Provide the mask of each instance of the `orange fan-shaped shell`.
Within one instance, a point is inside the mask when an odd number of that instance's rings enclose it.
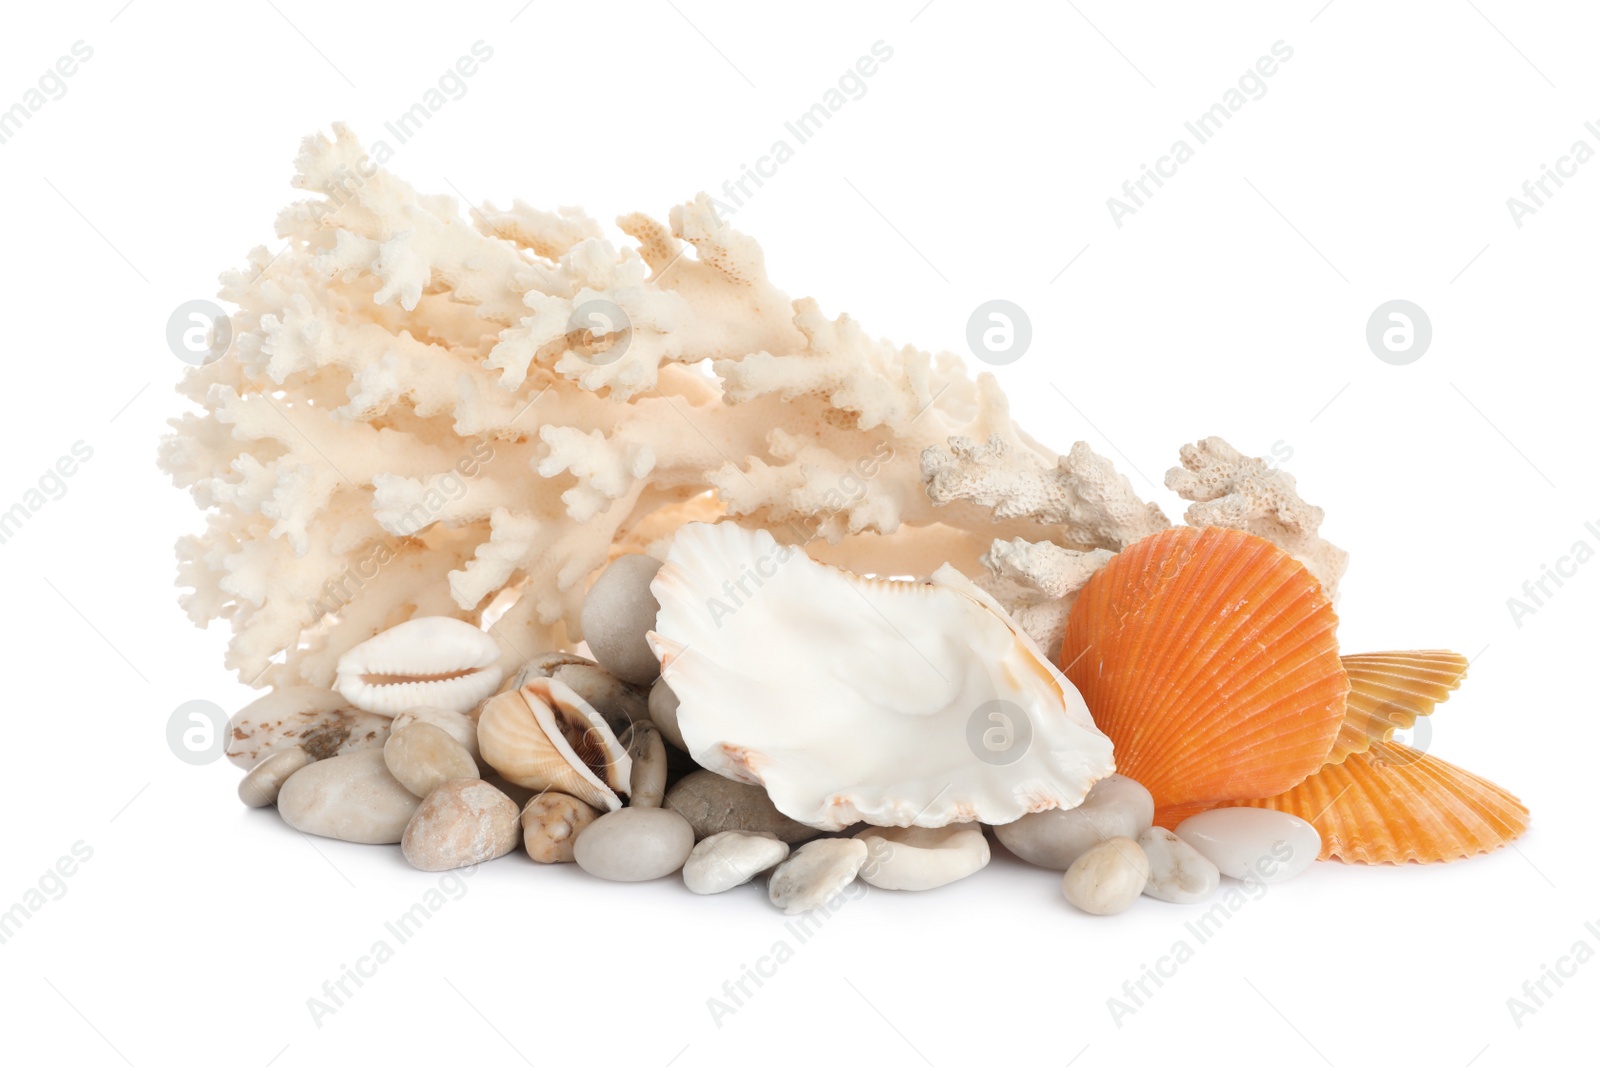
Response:
[[[1352,754],[1341,764],[1331,764],[1282,795],[1233,805],[1270,808],[1294,814],[1314,824],[1323,838],[1321,857],[1369,864],[1448,861],[1490,851],[1518,837],[1528,826],[1529,812],[1516,797],[1495,784],[1439,759],[1396,742],[1374,742],[1366,752]]]
[[[1438,650],[1345,655],[1342,660],[1351,684],[1346,716],[1327,762],[1342,763],[1350,754],[1366,750],[1375,741],[1388,741],[1398,729],[1411,729],[1418,716],[1430,715],[1437,704],[1444,702],[1461,685],[1470,661],[1459,653]]]
[[[1069,616],[1061,656],[1062,669],[1084,697],[1098,726],[1113,740],[1118,771],[1150,789],[1158,809],[1273,796],[1290,789],[1325,764],[1344,716],[1349,684],[1337,650],[1335,614],[1318,581],[1300,563],[1268,541],[1240,530],[1178,527],[1144,538],[1115,556],[1083,589]]]

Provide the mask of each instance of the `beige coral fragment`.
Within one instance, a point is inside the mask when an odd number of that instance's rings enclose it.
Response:
[[[1348,564],[1348,553],[1318,536],[1325,514],[1322,508],[1306,503],[1298,494],[1294,477],[1282,469],[1270,467],[1263,459],[1246,456],[1220,437],[1209,437],[1179,449],[1182,466],[1170,469],[1164,478],[1167,486],[1192,503],[1185,513],[1185,521],[1194,526],[1218,526],[1246,531],[1274,542],[1301,562],[1320,581],[1331,600],[1337,601],[1337,586]]]

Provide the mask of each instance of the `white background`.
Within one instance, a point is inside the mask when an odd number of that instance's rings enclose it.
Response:
[[[1600,562],[1588,565],[1518,627],[1506,602],[1600,523],[1593,464],[1596,161],[1517,228],[1505,202],[1600,119],[1594,14],[1578,4],[1307,2],[1212,5],[901,3],[778,7],[676,0],[618,6],[514,0],[475,4],[107,1],[14,9],[0,38],[0,106],[10,106],[79,39],[94,55],[0,152],[7,337],[0,508],[11,506],[79,439],[94,456],[0,553],[0,595],[8,609],[2,910],[81,840],[93,855],[0,951],[1,1040],[8,1062],[105,1064],[413,1062],[694,1064],[1257,1061],[1291,1064],[1507,1064],[1590,1061],[1600,962],[1588,963],[1519,1028],[1505,1003],[1596,926],[1592,666]],[[762,242],[776,283],[902,342],[963,352],[966,317],[980,301],[1003,296],[1032,316],[1033,348],[998,374],[1023,425],[1060,451],[1085,438],[1177,518],[1182,504],[1158,485],[1181,443],[1217,433],[1251,454],[1279,453],[1352,561],[1340,608],[1347,650],[1450,646],[1475,658],[1469,683],[1436,716],[1432,751],[1511,787],[1535,813],[1519,848],[1448,867],[1368,868],[1323,864],[1247,907],[1119,1028],[1105,1002],[1186,934],[1187,910],[1147,900],[1115,920],[1082,916],[1059,899],[1059,877],[1001,857],[978,876],[928,895],[874,892],[848,905],[720,1028],[705,1002],[788,934],[758,888],[695,899],[674,882],[620,886],[510,858],[487,866],[334,1015],[314,1025],[305,1001],[384,936],[383,925],[440,883],[390,850],[305,839],[236,801],[232,766],[188,767],[166,749],[166,717],[186,699],[239,707],[248,693],[220,668],[223,630],[195,631],[176,608],[171,542],[200,518],[153,464],[180,365],[163,343],[167,315],[273,236],[299,138],[341,119],[371,141],[480,38],[494,57],[389,165],[424,191],[654,215],[737,174],[880,39],[894,58],[734,219]],[[1139,213],[1114,226],[1105,203],[1281,39],[1294,57]],[[1409,367],[1380,363],[1363,340],[1368,314],[1394,297],[1417,301],[1433,320],[1433,346]]]

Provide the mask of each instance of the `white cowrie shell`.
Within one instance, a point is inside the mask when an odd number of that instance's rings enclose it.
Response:
[[[502,676],[499,647],[493,638],[469,623],[443,615],[410,619],[350,649],[338,661],[336,687],[346,700],[360,709],[391,717],[407,709],[424,706],[466,714],[497,690]]]

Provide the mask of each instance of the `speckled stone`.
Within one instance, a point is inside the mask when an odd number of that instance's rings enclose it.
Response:
[[[1139,898],[1149,878],[1150,871],[1148,858],[1133,838],[1115,837],[1090,847],[1074,861],[1063,877],[1062,890],[1068,901],[1081,910],[1096,915],[1116,914],[1127,909]]]
[[[401,842],[404,855],[413,866],[426,871],[444,871],[492,860],[513,850],[521,836],[516,805],[500,791],[475,777],[447,780],[429,793],[407,825]]]

